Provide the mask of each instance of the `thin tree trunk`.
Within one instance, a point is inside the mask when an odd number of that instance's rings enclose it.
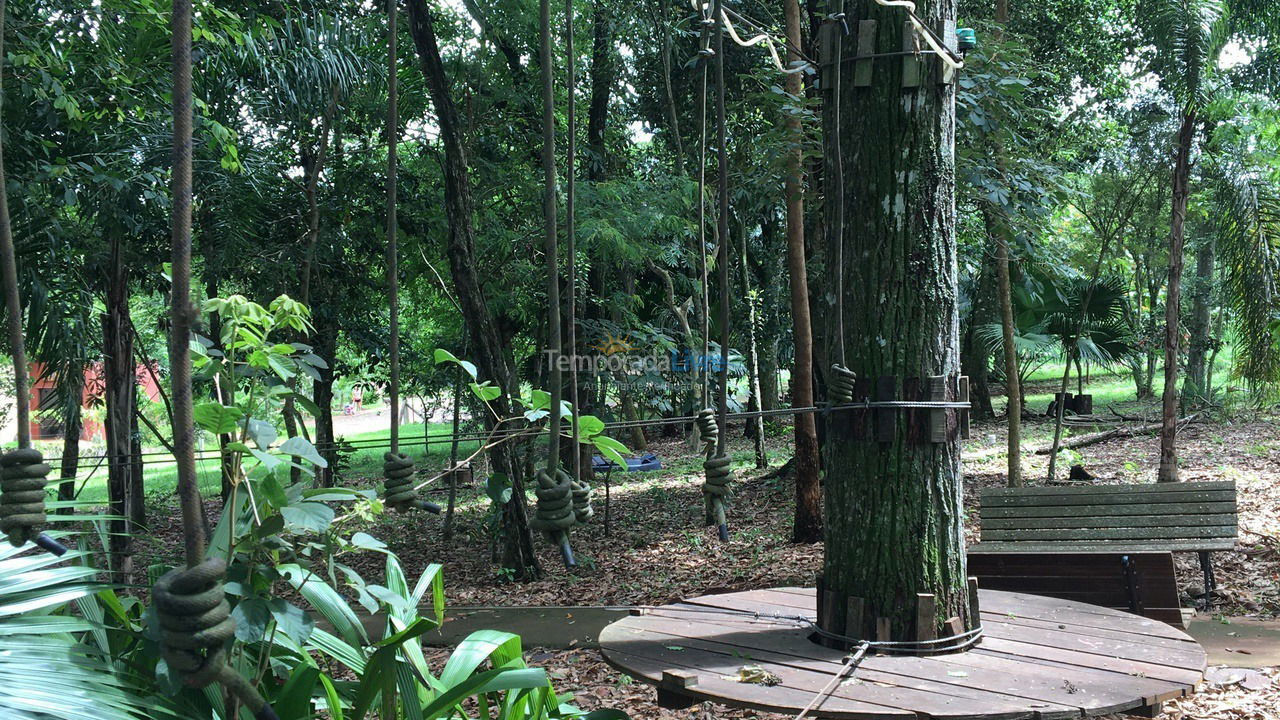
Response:
[[[316,331],[315,340],[315,353],[326,361],[326,366],[318,369],[320,378],[313,383],[313,400],[320,413],[316,416],[315,441],[320,453],[326,459],[327,467],[318,469],[317,482],[320,487],[333,487],[336,482],[335,472],[338,460],[333,418],[334,390],[335,376],[334,369],[339,330],[335,322],[326,320],[321,322]]]
[[[1001,231],[996,234],[996,265],[1002,332],[1007,404],[1006,415],[1008,426],[1007,449],[1007,486],[1017,487],[1022,485],[1021,459],[1021,435],[1022,393],[1015,340],[1015,325],[1012,304],[1012,294],[1010,270],[1010,250],[1008,233]],[[1008,0],[997,0],[997,26],[1002,37],[1003,29],[1009,19]],[[1003,147],[997,144],[998,157],[1003,157]]]
[[[81,435],[83,430],[82,413],[85,368],[81,365],[67,369],[67,377],[59,377],[59,384],[67,383],[66,387],[62,389],[65,405],[63,409],[63,440],[60,464],[60,481],[58,489],[58,500],[66,502],[74,500],[78,473]],[[59,514],[73,514],[73,509],[69,507],[59,508]]]
[[[484,376],[503,391],[492,403],[494,410],[504,418],[511,415],[510,399],[516,392],[517,380],[507,356],[509,345],[503,341],[484,295],[480,278],[482,269],[477,261],[468,164],[461,131],[462,127],[440,54],[432,15],[424,0],[407,0],[410,29],[436,115],[443,147],[444,204],[449,228],[446,240],[446,250],[457,296],[468,332],[468,343]],[[503,537],[502,562],[519,580],[535,580],[542,576],[542,570],[534,550],[532,533],[528,523],[527,499],[520,467],[509,446],[503,443],[490,451],[494,471],[507,476],[513,488],[512,499],[503,507],[501,524]],[[486,417],[488,426],[492,427],[494,420]]]
[[[791,382],[792,407],[813,407],[813,345],[805,248],[805,224],[803,161],[803,129],[799,117],[788,113],[785,122],[794,149],[788,155],[785,185],[787,237],[787,257],[793,339],[795,351]],[[818,441],[815,415],[801,412],[794,419],[794,468],[796,505],[792,531],[792,542],[809,543],[820,541],[823,535]],[[784,5],[789,63],[797,62],[802,41],[800,0],[785,0]],[[796,73],[787,76],[787,92],[800,99],[803,90],[800,75]]]
[[[1203,403],[1208,399],[1210,387],[1207,381],[1207,362],[1211,344],[1210,340],[1212,283],[1215,259],[1215,244],[1212,238],[1205,238],[1196,252],[1196,276],[1193,291],[1193,305],[1189,336],[1188,361],[1183,387],[1183,399],[1192,403]]]
[[[457,483],[459,451],[459,440],[461,400],[464,385],[463,372],[459,367],[456,371],[452,397],[452,434],[450,442],[450,471],[448,475],[449,482],[447,507],[442,529],[443,539],[446,544],[450,544],[453,538],[457,493]],[[424,429],[429,427],[424,419]],[[429,429],[425,432],[429,437]]]
[[[132,459],[133,444],[130,438],[136,400],[136,376],[133,363],[133,337],[129,329],[129,275],[123,256],[122,240],[116,235],[110,244],[105,313],[103,319],[104,377],[105,416],[105,452],[108,457],[108,495],[111,512],[116,518],[110,524],[109,552],[116,580],[128,582],[132,574],[132,539],[135,528],[130,520],[135,514],[131,504],[134,466]]]
[[[844,245],[830,272],[846,274],[844,288],[846,364],[860,378],[893,378],[893,391],[878,394],[885,399],[901,398],[905,378],[943,377],[953,384],[959,373],[958,305],[955,188],[955,85],[940,85],[925,72],[918,87],[903,87],[903,63],[883,63],[871,88],[855,87],[852,71],[828,85],[839,89],[842,101],[824,103],[827,168],[844,167],[844,196],[831,192],[839,183],[829,170],[827,212],[838,219],[840,202],[847,206],[843,234],[831,239]],[[822,583],[832,599],[818,609],[819,626],[852,637],[876,637],[876,618],[888,618],[892,641],[952,634],[942,626],[956,616],[967,630],[976,626],[968,602],[964,548],[960,453],[954,431],[939,443],[916,441],[901,412],[893,414],[891,424],[875,423],[877,431],[892,430],[892,438],[864,436],[857,430],[860,414],[849,411],[832,414],[825,448],[827,531]],[[846,7],[851,28],[867,18],[878,22],[881,47],[901,41],[901,8],[882,7],[871,0],[855,0]],[[928,26],[955,20],[955,0],[917,2],[917,12]],[[918,595],[931,594],[937,610],[924,626],[917,624]],[[862,626],[845,627],[847,599],[860,601]],[[835,23],[834,43],[845,43]],[[838,156],[836,137],[843,146],[843,163]],[[883,128],[895,128],[888,139]]]
[[[1176,441],[1178,412],[1178,357],[1180,324],[1181,278],[1184,260],[1185,219],[1189,193],[1191,154],[1195,133],[1196,113],[1189,109],[1184,116],[1178,135],[1172,186],[1172,199],[1169,247],[1169,271],[1166,301],[1164,352],[1165,357],[1164,386],[1162,397],[1162,427],[1160,435],[1160,459],[1157,482],[1175,482],[1179,481]]]

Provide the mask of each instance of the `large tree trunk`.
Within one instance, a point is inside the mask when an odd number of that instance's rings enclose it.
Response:
[[[790,112],[784,120],[795,149],[787,157],[787,172],[785,180],[788,276],[795,356],[791,379],[792,406],[800,408],[814,406],[813,345],[805,248],[805,226],[802,127],[799,117]],[[818,542],[823,536],[821,510],[822,494],[819,477],[819,453],[815,415],[801,412],[794,419],[794,469],[796,505],[791,540],[801,543]],[[801,44],[801,13],[799,0],[784,0],[789,63],[798,61]],[[798,99],[802,91],[800,74],[787,75],[787,91]]]
[[[1195,285],[1193,289],[1193,304],[1189,335],[1188,361],[1183,388],[1184,402],[1201,403],[1207,400],[1209,395],[1207,364],[1210,349],[1211,309],[1210,305],[1215,258],[1215,244],[1212,238],[1205,238],[1197,250]]]
[[[132,430],[136,403],[136,376],[133,358],[133,336],[130,330],[129,309],[129,273],[123,257],[122,241],[118,236],[111,241],[105,312],[103,319],[104,379],[105,413],[105,450],[108,466],[108,494],[111,513],[116,518],[110,522],[109,553],[117,581],[128,582],[132,574],[132,536],[137,529],[132,521],[141,514],[133,506],[135,499],[142,495],[134,487],[142,484],[142,477],[134,477]]]
[[[477,260],[467,157],[462,138],[461,125],[440,54],[432,16],[424,0],[408,0],[407,4],[412,36],[436,114],[443,146],[444,203],[449,225],[446,249],[456,294],[468,331],[468,344],[485,379],[490,380],[504,392],[492,402],[493,409],[504,418],[511,415],[510,397],[517,392],[517,379],[506,354],[508,347],[501,338],[493,315],[484,297],[480,276],[482,271]],[[519,580],[539,579],[542,571],[534,550],[532,533],[528,524],[527,500],[520,468],[509,445],[501,443],[490,451],[493,469],[510,479],[513,489],[512,499],[504,506],[502,514],[502,562]],[[486,418],[489,426],[493,426],[494,418]]]
[[[1162,428],[1160,434],[1160,460],[1157,478],[1159,482],[1175,482],[1179,481],[1176,442],[1178,414],[1178,360],[1180,321],[1181,281],[1184,258],[1185,220],[1189,191],[1191,152],[1195,134],[1196,114],[1192,109],[1185,113],[1178,135],[1172,186],[1172,201],[1169,246],[1169,272],[1166,300],[1164,351],[1165,359],[1164,377],[1165,381],[1162,398]]]
[[[872,88],[854,87],[854,73],[845,71],[838,86],[844,102],[826,102],[825,120],[829,169],[843,164],[845,195],[826,204],[831,214],[843,200],[847,219],[842,237],[844,266],[833,265],[833,272],[845,272],[844,291],[846,362],[860,379],[891,379],[893,391],[876,393],[882,399],[902,398],[905,387],[934,376],[945,377],[949,395],[959,373],[954,136],[955,125],[954,84],[938,84],[926,63],[919,87],[903,88],[903,62],[878,63]],[[962,520],[963,515],[960,458],[954,414],[948,411],[945,441],[929,442],[930,432],[919,427],[919,413],[846,411],[833,415],[825,448],[827,533],[822,580],[831,600],[819,609],[819,623],[827,630],[854,637],[874,638],[877,617],[889,620],[893,641],[952,634],[942,626],[949,617],[959,617],[966,629],[974,627],[968,604]],[[865,19],[878,20],[877,40],[881,49],[902,47],[902,10],[879,6],[871,0],[854,0],[847,10],[851,27]],[[955,20],[955,0],[919,2],[918,12],[926,24]],[[918,594],[932,594],[937,608],[929,625],[917,628]],[[862,601],[861,626],[845,628],[845,609],[849,597]],[[872,433],[859,432],[865,416],[876,416]],[[834,137],[843,144],[844,163],[837,161]],[[894,128],[888,141],[883,128]]]

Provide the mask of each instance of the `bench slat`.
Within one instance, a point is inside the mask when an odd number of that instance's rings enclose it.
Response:
[[[1230,526],[1125,528],[1121,527],[1099,528],[1000,529],[982,530],[983,541],[1036,541],[1059,540],[1063,541],[1122,540],[1169,540],[1217,538],[1235,538],[1237,529],[1235,525]]]
[[[1186,514],[1164,515],[1038,517],[981,517],[981,528],[984,534],[989,530],[1050,529],[1125,528],[1176,527],[1182,528],[1214,526],[1236,526],[1236,513],[1213,513],[1200,515]]]
[[[1009,488],[986,488],[981,491],[981,498],[1011,495],[1017,496],[1089,494],[1103,494],[1136,492],[1151,493],[1224,490],[1234,492],[1236,488],[1234,481],[1212,481],[1206,482],[1162,483],[1117,485],[1053,486]]]
[[[998,518],[1073,517],[1077,518],[1111,516],[1121,517],[1172,514],[1177,515],[1236,514],[1236,502],[1210,502],[1151,505],[1147,504],[1103,504],[1060,506],[1021,506],[999,507],[982,505],[980,515],[984,522],[989,518]]]
[[[1047,541],[1002,541],[982,542],[969,548],[969,553],[1086,553],[1103,552],[1110,553],[1132,551],[1229,551],[1235,548],[1234,539],[1216,538],[1203,538],[1188,540],[1165,540],[1065,541],[1061,540]]]
[[[1000,495],[981,498],[983,506],[1004,507],[1027,506],[1049,506],[1054,507],[1088,505],[1129,504],[1155,506],[1163,504],[1209,502],[1230,502],[1235,500],[1235,492],[1231,490],[1207,490],[1199,491],[1165,492],[1153,493],[1140,491],[1118,492],[1102,494],[1088,493],[1077,493],[1058,495]]]

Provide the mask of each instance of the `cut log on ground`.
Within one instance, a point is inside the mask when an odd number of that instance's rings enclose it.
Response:
[[[1123,438],[1159,431],[1161,427],[1160,422],[1131,427],[1121,427],[1097,433],[1079,436],[1063,441],[1060,447],[1074,449],[1091,446],[1114,439]],[[1178,420],[1179,428],[1195,421],[1200,415],[1197,413]],[[1032,453],[1042,455],[1052,453],[1052,445],[1037,447]]]

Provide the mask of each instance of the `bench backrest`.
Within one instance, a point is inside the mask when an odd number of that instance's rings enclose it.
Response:
[[[981,538],[983,543],[1051,545],[1065,549],[1080,546],[1155,547],[1167,550],[1231,550],[1237,534],[1236,483],[1225,481],[1102,486],[1064,486],[984,489],[981,494]]]

